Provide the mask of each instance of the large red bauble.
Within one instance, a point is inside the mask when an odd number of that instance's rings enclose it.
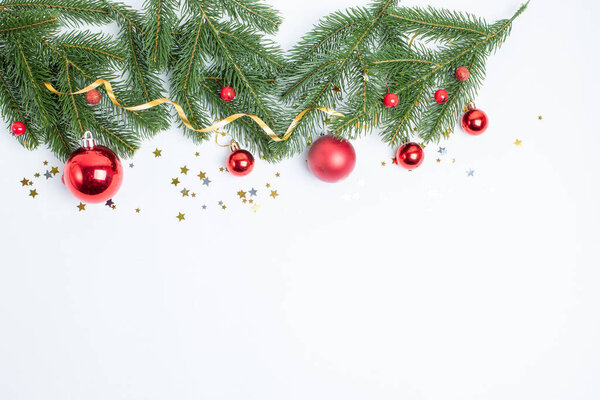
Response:
[[[17,121],[12,124],[11,129],[12,133],[16,136],[21,136],[26,133],[26,126],[23,122]]]
[[[247,175],[252,172],[254,165],[254,158],[252,154],[246,150],[239,149],[232,152],[229,156],[227,162],[227,168],[232,175],[239,176],[243,176]]]
[[[104,202],[112,198],[117,192],[121,185],[123,178],[123,167],[117,155],[107,147],[97,145],[92,148],[80,148],[73,153],[68,160],[64,169],[63,182],[67,187],[76,197],[82,201],[90,203],[97,203]]]
[[[474,108],[472,108],[463,115],[462,122],[462,126],[465,131],[469,134],[475,136],[480,135],[485,132],[488,126],[488,118],[486,114],[481,110]]]
[[[394,93],[388,93],[384,98],[384,105],[389,108],[395,108],[399,103],[399,97]]]
[[[236,94],[234,89],[232,87],[226,86],[227,87],[223,87],[220,94],[221,98],[226,101],[230,101],[234,100]]]
[[[412,170],[417,168],[423,163],[425,155],[422,147],[416,143],[411,142],[405,144],[398,149],[396,156],[396,160],[397,164],[408,170]]]
[[[325,182],[336,182],[345,178],[353,171],[356,161],[356,155],[353,147],[351,143],[345,140],[336,138],[330,135],[326,135],[315,141],[311,147],[308,154],[308,167],[316,177]]]

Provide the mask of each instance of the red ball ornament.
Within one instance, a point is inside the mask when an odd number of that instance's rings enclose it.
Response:
[[[398,149],[396,156],[396,163],[406,169],[411,170],[418,168],[423,162],[425,156],[424,151],[422,147],[416,143],[411,142],[405,144]]]
[[[225,101],[230,101],[234,100],[236,94],[234,89],[231,87],[227,86],[222,89],[220,94],[221,98]]]
[[[12,133],[16,136],[21,136],[26,133],[27,127],[26,129],[26,125],[23,122],[17,121],[11,125],[11,129]]]
[[[85,133],[82,147],[72,153],[66,164],[64,169],[63,182],[72,194],[80,200],[89,203],[97,203],[104,202],[112,198],[117,192],[121,185],[123,178],[123,167],[118,157],[113,151],[106,147],[95,144],[89,132]]]
[[[435,93],[435,101],[438,103],[442,104],[448,101],[449,97],[447,90],[441,89]]]
[[[459,67],[455,72],[455,76],[457,80],[462,82],[467,81],[470,75],[470,70],[465,67]]]
[[[395,108],[399,103],[399,97],[394,93],[388,93],[384,98],[383,102],[386,107],[391,108]]]
[[[462,126],[465,131],[469,134],[475,136],[483,134],[486,130],[488,126],[488,118],[485,112],[481,110],[477,109],[473,106],[464,114],[462,120]]]
[[[235,143],[232,147],[232,151],[228,158],[227,163],[227,168],[230,173],[236,176],[243,176],[247,175],[251,173],[254,167],[254,158],[252,154],[246,150],[239,149]]]
[[[101,99],[101,95],[99,91],[95,89],[93,89],[85,93],[85,95],[86,101],[91,105],[95,105],[99,103]]]
[[[311,147],[308,154],[308,167],[316,177],[323,181],[332,183],[346,178],[353,171],[356,161],[356,156],[355,151],[351,143],[343,139],[336,138],[330,135],[326,135],[315,141]]]

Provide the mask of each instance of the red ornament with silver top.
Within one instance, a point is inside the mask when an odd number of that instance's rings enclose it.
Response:
[[[463,128],[468,134],[476,136],[483,134],[487,130],[488,124],[488,118],[485,112],[476,108],[472,103],[467,111],[464,115],[462,119],[461,124]]]
[[[424,150],[419,144],[412,142],[402,145],[398,150],[396,156],[396,163],[406,169],[411,170],[418,168],[423,162],[425,157]]]
[[[233,175],[238,176],[245,176],[251,173],[254,167],[255,160],[253,156],[250,152],[246,150],[240,149],[238,144],[234,141],[230,144],[231,153],[228,158],[227,163],[227,168],[229,172]]]
[[[350,175],[354,168],[356,161],[356,156],[355,151],[351,143],[343,139],[337,138],[331,135],[327,135],[320,138],[313,143],[308,154],[308,166],[312,173],[318,178],[323,181],[333,183],[344,179]]]

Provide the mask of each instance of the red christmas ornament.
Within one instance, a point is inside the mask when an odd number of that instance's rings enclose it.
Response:
[[[234,142],[231,147],[232,151],[228,158],[227,163],[227,168],[232,175],[239,176],[243,176],[247,175],[251,173],[254,167],[254,158],[252,154],[246,150],[240,149],[238,145]]]
[[[457,80],[462,82],[467,81],[470,75],[470,70],[465,67],[459,67],[455,72],[455,76]]]
[[[390,108],[394,108],[399,104],[399,100],[398,96],[394,93],[388,93],[384,98],[383,102],[386,107]]]
[[[93,89],[85,93],[85,95],[86,101],[91,105],[95,105],[99,103],[101,99],[101,95],[99,91],[95,89]]]
[[[483,134],[486,130],[488,126],[488,118],[486,114],[482,110],[476,109],[472,104],[470,108],[465,114],[462,119],[462,126],[465,131],[469,134],[475,136]]]
[[[90,132],[86,132],[83,141],[82,147],[72,153],[65,166],[64,170],[63,181],[71,193],[73,193],[79,200],[90,203],[97,203],[104,202],[112,198],[117,192],[121,185],[123,178],[123,167],[117,155],[107,147],[97,145],[96,146]]]
[[[416,143],[411,142],[405,144],[398,149],[396,156],[396,163],[406,169],[411,170],[418,168],[423,162],[425,156],[424,151],[421,146]]]
[[[21,136],[26,133],[27,127],[26,129],[26,125],[23,122],[17,121],[11,125],[11,129],[12,133],[16,136]]]
[[[230,101],[234,100],[236,94],[234,89],[232,87],[226,86],[221,91],[220,95],[222,99],[226,101]]]
[[[442,104],[448,101],[449,96],[447,91],[443,89],[439,89],[435,94],[435,101],[438,103]]]
[[[356,155],[353,147],[351,143],[345,140],[336,138],[330,135],[326,135],[315,141],[311,147],[308,154],[308,167],[316,177],[323,181],[332,183],[344,179],[353,171],[356,161]]]

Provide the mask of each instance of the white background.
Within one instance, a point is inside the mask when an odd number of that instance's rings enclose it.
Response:
[[[334,185],[320,183],[307,172],[303,155],[274,166],[259,162],[254,173],[241,180],[219,172],[227,153],[212,142],[196,147],[174,129],[146,142],[133,160],[114,210],[89,204],[83,213],[57,178],[35,180],[39,195],[34,201],[18,181],[43,170],[42,160],[61,167],[46,148],[27,153],[6,131],[0,137],[0,400],[295,399],[457,399],[585,399],[600,399],[599,233],[598,100],[598,2],[590,1],[533,0],[501,51],[489,60],[488,78],[476,104],[490,115],[491,127],[482,137],[470,137],[458,130],[444,145],[449,153],[437,164],[437,146],[427,147],[427,163],[411,174],[389,165],[393,152],[375,136],[354,142],[359,163],[348,181]],[[277,40],[287,49],[322,15],[347,6],[367,4],[362,0],[271,0],[286,19]],[[446,7],[476,13],[491,21],[512,15],[519,1],[412,0],[409,5]],[[184,164],[191,168],[190,177],[180,177],[200,198],[184,198],[169,184]],[[259,189],[260,210],[255,214],[235,197],[237,190]],[[214,180],[209,189],[199,185],[195,176],[202,169]],[[268,197],[266,181],[282,195],[275,200]],[[161,159],[151,155],[156,147],[164,150]],[[220,199],[229,206],[224,212],[216,206]],[[174,216],[186,212],[186,221],[179,223]]]

